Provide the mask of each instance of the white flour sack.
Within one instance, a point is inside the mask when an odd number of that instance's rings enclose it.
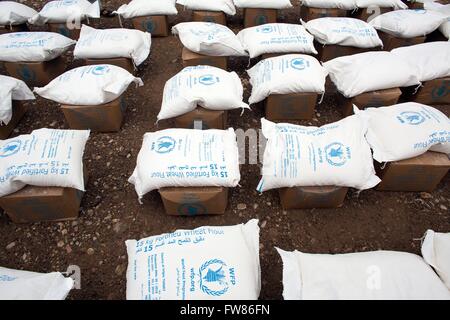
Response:
[[[236,11],[233,0],[213,0],[215,1],[207,0],[177,0],[177,4],[184,5],[187,9],[194,10],[217,11],[221,11],[229,15],[235,15]]]
[[[68,71],[54,79],[49,84],[41,88],[34,87],[34,92],[47,99],[52,100],[61,104],[76,105],[98,105],[110,102],[122,95],[131,83],[135,83],[138,86],[143,86],[142,80],[135,77],[126,70],[120,67],[112,65],[90,65],[76,68]]]
[[[291,8],[292,6],[290,0],[233,0],[236,7],[241,8],[256,8],[277,9],[282,9]]]
[[[190,51],[206,55],[215,56],[246,56],[246,53],[237,37],[232,30],[227,27],[220,24],[207,22],[184,22],[176,25],[172,28],[172,33],[179,36],[181,43]]]
[[[306,23],[302,22],[307,31],[313,35],[318,42],[324,45],[335,44],[343,46],[350,46],[362,48],[370,48],[384,46],[376,31],[371,25],[359,19],[342,17],[325,17],[311,20]]]
[[[147,32],[143,32],[139,30],[118,28],[108,29],[95,29],[83,24],[81,29],[80,36],[74,50],[74,56],[76,59],[95,58],[118,58],[120,57],[131,58],[136,66],[140,65],[150,55],[151,41],[151,34]]]
[[[183,129],[169,129],[145,134],[142,147],[138,155],[136,168],[129,180],[135,187],[137,193],[140,199],[148,192],[164,187],[202,187],[211,186],[234,187],[238,184],[240,177],[238,155],[238,149],[234,129],[224,130],[211,129],[207,130]]]
[[[9,123],[12,117],[12,100],[33,100],[35,99],[34,95],[25,83],[21,80],[6,76],[0,75],[0,84],[1,82],[0,91],[0,127]]]
[[[259,192],[277,188],[301,186],[336,186],[351,187],[362,190],[374,187],[381,181],[375,174],[370,147],[367,143],[364,136],[367,130],[366,122],[358,116],[353,115],[337,122],[328,124],[321,127],[303,126],[282,123],[276,124],[265,119],[261,119],[263,135],[268,139],[263,159],[262,178],[257,188]]]
[[[43,128],[43,129],[34,130],[31,134],[23,135],[6,140],[0,140],[0,197],[13,193],[21,189],[26,185],[56,187],[66,187],[73,188],[84,191],[83,165],[82,159],[86,142],[89,136],[89,130],[60,130]]]
[[[191,230],[177,230],[171,233],[167,233],[138,240],[127,240],[126,244],[128,256],[127,282],[127,300],[255,300],[259,298],[260,291],[259,233],[258,220],[252,219],[246,223],[232,226],[205,226]]]
[[[450,39],[450,3],[446,5],[441,4],[436,2],[428,2],[424,4],[424,8],[427,10],[438,12],[445,15],[448,18],[440,25],[439,30],[447,39]]]
[[[283,296],[285,300],[422,300],[445,300],[450,299],[450,292],[433,271],[420,256],[406,252],[386,251],[376,251],[341,254],[310,254],[297,251],[289,252],[276,248],[283,262]]]
[[[303,6],[304,6],[316,8],[337,8],[347,10],[351,10],[356,8],[356,0],[301,0],[302,7]]]
[[[403,9],[408,9],[408,5],[403,2],[404,1],[398,0],[356,0],[356,4],[358,8],[373,8],[375,9],[376,7],[383,8],[393,8],[394,10]],[[376,11],[371,12],[376,14]]]
[[[60,1],[51,1],[46,4],[39,13],[29,19],[29,23],[37,25],[42,25],[46,23],[69,23],[76,24],[87,18],[100,18],[100,9],[98,1],[92,3],[86,0],[62,0]]]
[[[314,37],[308,33],[304,27],[296,24],[276,23],[271,23],[243,29],[237,35],[245,50],[249,52],[250,58],[254,58],[266,53],[311,53],[318,54],[313,44]]]
[[[11,1],[0,1],[0,25],[15,25],[25,23],[29,20],[28,19],[37,14],[35,10],[23,4],[17,2]]]
[[[60,272],[40,273],[17,270],[0,267],[0,300],[64,300],[67,296],[73,287],[74,281],[70,278],[66,278]]]
[[[117,11],[113,12],[127,19],[141,16],[154,15],[176,15],[178,12],[176,8],[176,0],[132,0],[130,3],[120,6]]]
[[[424,36],[437,29],[445,20],[446,16],[438,12],[433,11],[416,9],[417,10],[411,10],[401,10],[391,11],[377,16],[369,22],[376,29],[401,38],[408,38]]]
[[[439,29],[444,36],[450,40],[450,17],[448,17],[446,21],[440,25]]]
[[[384,51],[368,52],[353,55],[338,57],[322,64],[327,70],[332,81],[336,86],[339,92],[347,98],[352,98],[362,93],[377,90],[418,85],[420,84],[417,68],[392,53]]]
[[[19,32],[0,35],[0,61],[13,62],[39,62],[51,60],[58,57],[68,50],[76,41],[57,33],[49,32]]]
[[[243,87],[240,79],[235,72],[228,72],[222,69],[216,67],[199,65],[185,68],[166,82],[164,89],[161,109],[157,117],[158,121],[164,119],[172,118],[177,116],[182,115],[195,109],[197,105],[210,110],[228,110],[240,108],[245,109],[249,109],[249,105],[243,102]]]
[[[450,42],[446,41],[437,41],[433,42],[429,42],[410,46],[400,47],[392,50],[391,52],[403,60],[415,66],[418,70],[418,77],[420,81],[426,81],[440,78],[450,76]]]
[[[325,90],[325,81],[327,74],[326,69],[321,65],[317,59],[309,55],[295,54],[290,54],[261,60],[253,67],[247,71],[250,78],[250,83],[252,86],[252,91],[249,100],[250,104],[260,102],[272,94],[284,94],[305,92],[309,93],[313,92],[322,94]]]
[[[450,121],[447,116],[435,108],[414,102],[408,102],[386,107],[370,108],[361,111],[354,107],[354,112],[368,120],[368,130],[366,136],[367,140],[373,151],[373,157],[376,161],[381,162],[397,161],[418,156],[424,153],[428,150],[450,154]]]
[[[450,233],[443,233],[435,232],[432,230],[427,230],[424,240],[423,240],[421,249],[422,255],[425,261],[435,269],[438,274],[449,290],[450,290]]]

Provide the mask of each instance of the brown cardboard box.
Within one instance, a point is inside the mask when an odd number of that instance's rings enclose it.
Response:
[[[151,33],[152,37],[157,37],[159,36],[164,37],[169,35],[168,19],[166,15],[156,15],[152,16],[146,16],[136,17],[132,19],[133,24],[135,29]]]
[[[210,22],[225,25],[227,25],[225,13],[220,11],[193,11],[192,15],[192,19],[193,21],[206,22]]]
[[[65,22],[63,23],[48,23],[48,28],[49,32],[53,32],[58,33],[74,40],[78,40],[80,36],[80,33],[81,29],[75,28],[69,28]]]
[[[85,63],[85,65],[91,65],[108,64],[117,66],[122,68],[128,71],[133,74],[134,74],[134,66],[132,60],[129,58],[122,57],[120,58],[114,58],[94,59],[90,58],[88,59],[84,59]]]
[[[416,88],[410,88],[404,89],[404,94],[407,99],[415,102],[429,105],[432,104],[450,104],[450,76],[445,78],[441,78],[424,82],[422,87],[420,87],[416,94],[413,94]]]
[[[161,188],[159,190],[167,215],[183,215],[192,216],[210,214],[224,214],[228,201],[228,188],[220,187],[176,187],[172,188]]]
[[[4,140],[8,138],[16,127],[19,122],[26,112],[27,109],[25,105],[22,101],[13,100],[12,103],[13,103],[12,108],[12,117],[10,121],[7,125],[0,125],[0,140]]]
[[[244,28],[247,28],[256,26],[269,23],[277,23],[277,9],[252,8],[244,8]]]
[[[343,17],[347,16],[347,11],[342,9],[334,8],[317,8],[304,6],[300,6],[300,13],[301,19],[305,21],[306,22],[310,20],[311,20],[324,17]]]
[[[360,109],[364,109],[370,107],[390,106],[391,105],[397,104],[398,100],[402,93],[399,88],[392,88],[388,89],[372,91],[360,94],[350,99],[346,98],[339,94],[339,99],[342,106],[342,111],[344,116],[348,116],[353,114],[353,103]]]
[[[279,193],[281,204],[283,209],[299,209],[322,208],[336,208],[342,206],[349,188],[344,187],[330,186],[317,186],[315,187],[301,187],[283,188],[279,189]]]
[[[94,132],[116,132],[120,130],[126,108],[123,98],[122,96],[108,103],[100,105],[88,106],[64,105],[60,105],[70,129],[89,129]]]
[[[221,56],[209,56],[196,53],[189,50],[187,48],[183,47],[182,51],[182,55],[183,65],[185,67],[189,66],[206,65],[217,67],[222,69],[227,70],[227,57]]]
[[[66,68],[65,60],[61,57],[48,61],[40,62],[4,62],[5,69],[10,76],[19,79],[23,80],[29,87],[42,87],[48,84],[52,80],[63,73]]]
[[[381,48],[361,48],[349,46],[333,45],[325,45],[319,44],[317,45],[319,56],[319,61],[325,62],[333,59],[338,57],[356,54],[371,51],[376,51]]]
[[[266,118],[271,121],[278,120],[307,120],[313,118],[318,94],[316,93],[294,93],[292,94],[278,94],[280,95],[273,94],[266,98],[265,109]]]
[[[377,7],[375,10],[371,8],[360,8],[355,12],[350,15],[354,18],[355,18],[368,22],[369,18],[373,19],[374,18],[378,15],[380,15],[394,10],[390,7]],[[377,10],[376,12],[374,11]]]
[[[0,198],[0,205],[14,223],[30,223],[44,221],[55,221],[72,220],[77,218],[79,214],[79,209],[82,197],[84,192],[73,188],[51,187],[40,187],[28,185],[22,189],[12,194]],[[85,165],[83,171],[85,185],[87,185],[88,175]]]
[[[20,32],[29,31],[27,24],[22,24],[18,25],[11,25],[13,26],[0,25],[0,35],[3,34],[9,33]]]
[[[399,38],[384,32],[378,30],[378,34],[383,43],[383,50],[386,51],[390,51],[393,49],[400,47],[413,45],[420,44],[425,42],[426,37],[424,36],[409,38]]]
[[[377,161],[374,162],[377,174],[382,180],[376,187],[377,190],[390,191],[401,191],[430,192],[434,190],[439,183],[445,176],[450,168],[450,161],[447,155],[442,153],[428,151],[420,156],[400,161],[396,161],[387,163],[383,170]]]
[[[198,121],[201,128],[197,128],[202,130],[211,129],[226,129],[227,123],[227,118],[228,112],[226,111],[208,110],[201,107],[197,107],[196,109],[183,115],[179,116],[174,119],[175,123],[175,127],[180,128],[189,128],[191,129],[196,128],[196,121]]]

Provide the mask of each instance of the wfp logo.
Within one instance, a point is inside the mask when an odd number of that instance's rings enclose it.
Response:
[[[213,259],[204,263],[200,268],[200,289],[208,295],[213,296],[220,296],[226,293],[231,285],[234,285],[236,282],[235,277],[234,268],[229,268],[224,261],[217,259]]]
[[[36,80],[36,75],[34,71],[30,69],[27,65],[20,65],[18,71],[19,76],[20,74],[21,79],[27,82],[34,81]]]
[[[294,58],[296,59],[292,59],[290,63],[291,67],[298,70],[303,70],[309,66],[309,63],[302,58]]]
[[[273,27],[271,26],[262,26],[258,28],[257,31],[258,32],[265,33],[269,33],[273,32]]]
[[[406,111],[401,113],[400,114],[398,118],[401,123],[406,123],[412,125],[417,125],[422,123],[426,120],[425,119],[419,112]]]
[[[217,80],[213,75],[207,74],[209,75],[204,75],[199,77],[199,83],[203,84],[204,85],[212,85],[216,83],[217,81]]]
[[[347,159],[344,152],[344,147],[342,143],[336,142],[331,144],[330,144],[325,148],[326,158],[328,163],[334,166],[341,166],[345,164],[347,160]]]
[[[21,142],[20,140],[16,140],[9,142],[3,146],[0,150],[0,157],[4,158],[15,154],[20,150]]]
[[[201,204],[193,203],[189,204],[183,204],[179,206],[177,210],[180,215],[184,215],[193,216],[206,214],[207,212],[206,208]]]
[[[156,150],[157,153],[161,153],[162,154],[171,152],[175,147],[175,140],[172,138],[168,136],[162,136],[164,137],[160,137],[157,141]]]
[[[101,65],[94,67],[91,71],[91,73],[97,76],[103,75],[108,72],[109,72],[109,67],[105,65]]]

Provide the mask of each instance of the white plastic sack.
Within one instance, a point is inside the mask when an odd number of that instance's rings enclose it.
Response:
[[[47,99],[52,100],[61,104],[76,105],[98,105],[107,103],[113,101],[124,93],[130,84],[134,83],[139,86],[143,86],[143,81],[139,78],[135,77],[126,70],[120,67],[112,65],[91,65],[76,68],[68,71],[54,79],[44,87],[39,88],[35,86],[34,92]]]
[[[306,30],[314,36],[315,40],[324,45],[329,45],[329,44],[345,46],[351,46],[361,48],[371,48],[383,46],[383,44],[376,31],[371,25],[359,19],[342,17],[325,17],[311,20],[306,23],[302,21],[302,23]]]
[[[450,42],[446,41],[435,41],[409,46],[401,47],[391,50],[392,53],[398,56],[398,57],[414,66],[418,69],[418,79],[421,81],[426,81],[450,76]]]
[[[291,0],[233,0],[236,7],[241,8],[255,8],[276,9],[285,9],[293,7],[290,1]]]
[[[346,97],[351,98],[365,92],[400,87],[406,87],[420,84],[417,67],[408,63],[392,53],[384,51],[368,52],[352,55],[339,57],[323,63],[323,65],[329,73],[330,78],[337,88],[339,92]]]
[[[227,27],[220,24],[205,22],[185,22],[175,25],[172,29],[172,33],[178,35],[183,45],[190,51],[206,55],[215,56],[246,56],[246,53],[237,37],[232,30]]]
[[[230,300],[257,300],[260,292],[259,231],[258,220],[253,219],[244,224],[220,227],[206,226],[190,230],[177,230],[173,232],[137,240],[130,240],[126,241],[128,257],[127,283],[127,300]]]
[[[424,3],[424,9],[437,12],[445,15],[448,18],[440,25],[439,29],[442,34],[448,39],[450,39],[450,4],[445,5],[435,2],[426,2],[428,3]]]
[[[277,248],[283,262],[283,296],[285,300],[417,300],[450,299],[450,293],[439,278],[421,257],[411,253],[390,251],[377,251],[341,254],[310,254],[297,251],[289,252]]]
[[[318,54],[313,44],[314,37],[308,33],[304,27],[297,24],[275,23],[271,23],[258,26],[247,28],[240,31],[237,36],[241,42],[245,50],[249,52],[250,58],[254,58],[266,53],[311,53]]]
[[[60,130],[43,128],[34,131],[30,134],[0,141],[0,197],[13,193],[21,189],[27,185],[55,187],[66,187],[73,188],[84,191],[83,163],[82,161],[85,145],[90,133],[90,130]]]
[[[78,23],[87,18],[100,18],[100,9],[98,1],[91,3],[86,0],[59,0],[57,1],[51,1],[45,4],[40,12],[29,19],[29,24],[42,25],[48,23]]]
[[[450,291],[450,233],[443,233],[435,232],[432,230],[427,230],[425,237],[423,241],[421,249],[422,255],[425,261],[435,269],[441,279],[445,284]]]
[[[443,22],[439,28],[440,32],[447,38],[450,40],[450,17],[448,17],[446,21],[444,23]]]
[[[18,270],[11,269],[0,267],[0,300],[64,300],[73,287],[73,279],[64,277],[60,272],[40,273]]]
[[[366,137],[369,144],[373,150],[373,158],[380,163],[385,162],[402,160],[418,156],[424,153],[428,150],[450,154],[450,121],[448,117],[437,109],[421,104],[413,102],[408,102],[386,107],[370,108],[360,111],[355,107],[354,112],[367,119],[368,123],[368,129]]]
[[[0,61],[15,62],[37,62],[48,61],[58,57],[68,50],[76,41],[57,33],[49,32],[20,32],[16,33],[9,33],[0,35]]]
[[[207,130],[183,129],[169,129],[145,134],[141,150],[138,155],[136,168],[129,180],[135,187],[137,193],[140,199],[148,192],[164,187],[202,187],[211,186],[234,187],[238,184],[240,178],[237,141],[234,129],[224,130],[211,129]]]
[[[408,9],[408,5],[403,2],[404,1],[398,0],[356,0],[356,4],[358,8],[367,8],[371,7],[388,8],[393,8],[394,10],[403,9]]]
[[[370,148],[364,136],[367,131],[366,121],[358,116],[353,115],[336,122],[319,127],[294,125],[285,123],[276,124],[262,118],[262,131],[267,140],[263,159],[262,178],[257,188],[259,192],[277,188],[301,186],[336,186],[351,187],[361,190],[372,188],[381,181],[375,174],[371,152]]]
[[[74,56],[76,59],[95,58],[118,58],[120,57],[131,58],[136,66],[140,65],[150,55],[151,41],[151,34],[147,32],[143,32],[139,30],[118,28],[108,29],[95,29],[83,24],[80,35],[74,50]]]
[[[34,95],[25,83],[21,80],[6,76],[0,75],[0,127],[9,123],[12,117],[12,100],[33,100],[35,99]]]
[[[216,67],[199,65],[185,68],[166,82],[164,89],[161,109],[157,117],[158,121],[164,119],[172,118],[177,116],[182,115],[195,109],[197,105],[210,110],[228,110],[240,108],[245,109],[249,108],[248,104],[243,102],[243,87],[239,76],[234,72],[228,72],[222,69]]]
[[[249,99],[249,104],[254,104],[263,100],[272,94],[284,94],[306,92],[324,93],[325,89],[325,83],[327,72],[325,68],[321,65],[317,59],[309,55],[295,54],[291,54],[265,59],[260,61],[253,67],[247,71],[250,78],[250,83],[252,87],[251,95]]]
[[[35,10],[23,4],[13,1],[0,1],[0,25],[14,25],[26,23],[28,19],[37,14]]]
[[[127,19],[141,16],[154,15],[176,15],[178,12],[175,5],[177,0],[132,0],[130,3],[120,6],[117,11],[112,11],[115,13]]]
[[[404,38],[410,38],[424,36],[436,30],[445,20],[446,16],[438,12],[426,10],[406,10],[400,10],[392,11],[379,15],[370,21],[368,22],[376,29],[397,37]]]
[[[219,11],[221,11],[229,15],[235,15],[236,11],[233,0],[213,0],[215,1],[207,0],[177,0],[177,4],[182,5],[191,10]]]
[[[356,8],[356,0],[301,0],[302,6],[304,6],[316,8],[337,8],[347,10],[351,10]]]

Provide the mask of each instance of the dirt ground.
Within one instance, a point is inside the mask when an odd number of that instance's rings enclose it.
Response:
[[[85,161],[90,177],[82,203],[79,220],[60,223],[39,223],[27,225],[14,225],[5,214],[0,213],[0,266],[42,272],[65,271],[68,265],[80,265],[82,278],[82,290],[72,290],[68,299],[125,299],[127,259],[124,241],[173,231],[180,228],[193,228],[205,225],[231,225],[245,222],[258,217],[261,226],[260,255],[262,274],[261,299],[282,299],[282,265],[274,246],[289,250],[298,250],[314,253],[345,253],[383,249],[420,253],[420,238],[428,228],[443,232],[450,232],[450,178],[448,174],[433,193],[382,192],[369,190],[358,193],[352,189],[348,194],[344,206],[338,209],[304,210],[282,211],[277,192],[257,193],[255,189],[260,178],[260,165],[243,165],[241,187],[231,190],[228,211],[220,216],[179,217],[165,215],[158,192],[149,194],[143,205],[139,204],[133,186],[127,180],[133,171],[144,133],[172,126],[170,122],[154,125],[160,107],[164,83],[182,69],[181,52],[182,46],[175,36],[163,38],[153,38],[150,58],[140,67],[139,75],[146,85],[140,89],[130,87],[126,95],[127,111],[122,130],[113,134],[92,133],[85,152]],[[57,104],[37,97],[15,132],[14,136],[44,127],[55,128],[67,128],[63,115]],[[321,125],[339,120],[341,116],[334,95],[329,93],[317,108],[316,117],[311,121],[298,122],[305,125]],[[228,124],[236,129],[259,128],[263,110],[259,104],[241,117],[240,111],[232,112]],[[238,72],[245,86],[245,99],[248,99],[250,89],[246,73],[247,59],[232,60],[229,69]],[[90,23],[96,28],[119,27],[117,18],[103,18]],[[283,11],[280,22],[298,23],[298,8]],[[230,20],[231,28],[236,32],[242,28],[242,11]],[[190,19],[190,12],[181,10],[179,16],[170,18],[171,25]],[[126,1],[103,1],[105,8],[114,9]],[[40,8],[45,1],[24,1],[25,4]],[[68,68],[79,66],[79,62],[71,60],[71,51],[68,55]],[[450,107],[438,106],[440,110],[449,115]],[[131,28],[131,24],[126,21],[125,26]],[[1,66],[0,73],[6,74]]]

